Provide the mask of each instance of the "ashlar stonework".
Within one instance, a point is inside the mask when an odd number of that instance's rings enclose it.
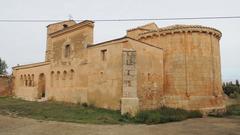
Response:
[[[205,112],[213,110],[224,110],[225,106],[221,84],[221,75],[220,52],[219,41],[221,37],[221,32],[213,28],[195,25],[175,25],[167,27],[159,28],[156,24],[152,23],[132,29],[128,30],[126,36],[116,39],[96,44],[93,43],[93,36],[94,22],[88,20],[78,23],[72,20],[47,25],[47,41],[45,62],[35,63],[13,67],[14,85],[14,91],[15,96],[26,100],[38,101],[51,100],[76,103],[84,103],[91,104],[98,107],[116,110],[121,110],[122,114],[127,112],[134,115],[140,110],[144,110],[157,108],[165,106],[190,110],[200,110]]]

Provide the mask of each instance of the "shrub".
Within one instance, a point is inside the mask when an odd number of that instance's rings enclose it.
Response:
[[[189,117],[187,118],[200,118],[204,115],[199,111],[190,111],[189,113]]]
[[[240,88],[238,80],[237,79],[234,85],[232,82],[227,82],[222,84],[224,85],[222,87],[225,94],[227,95],[231,98],[237,98],[237,95],[240,94]]]
[[[240,98],[240,93],[236,92],[234,92],[229,95],[230,98],[234,98],[235,99]]]
[[[88,107],[88,104],[86,103],[82,103],[83,108],[84,107]]]
[[[189,111],[181,109],[177,109],[165,107],[160,108],[155,110],[150,110],[142,111],[137,114],[135,118],[135,122],[140,123],[151,124],[164,123],[168,122],[179,121],[184,120],[188,118],[197,118],[202,117],[202,114],[198,111]]]
[[[226,114],[229,115],[235,115],[240,116],[240,105],[232,105],[227,107],[227,111]]]
[[[120,122],[123,122],[130,123],[134,121],[134,117],[133,117],[128,113],[126,113],[122,115],[121,116],[119,119]]]

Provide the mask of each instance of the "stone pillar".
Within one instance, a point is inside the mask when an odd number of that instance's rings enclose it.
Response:
[[[121,114],[129,113],[129,114],[133,116],[138,112],[139,108],[139,100],[137,96],[137,79],[136,60],[136,51],[131,49],[124,49],[123,52],[123,90],[123,94],[121,100]]]

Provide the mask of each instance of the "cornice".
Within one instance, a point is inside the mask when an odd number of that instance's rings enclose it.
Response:
[[[86,20],[86,21],[81,22],[77,24],[71,26],[63,29],[59,31],[49,34],[49,36],[53,38],[54,37],[62,35],[66,33],[70,32],[79,28],[81,28],[85,26],[94,27],[93,21]]]
[[[23,65],[19,65],[19,66],[12,67],[13,70],[23,69],[28,68],[37,67],[41,66],[48,65],[51,63],[49,62],[38,62],[40,63],[35,63]]]
[[[198,25],[174,25],[170,26],[157,29],[159,30],[155,30],[148,32],[146,32],[139,34],[139,39],[142,39],[150,37],[159,36],[164,36],[169,34],[182,33],[191,33],[196,32],[209,34],[214,36],[219,39],[221,38],[222,34],[219,30],[215,29],[216,28],[209,27]]]

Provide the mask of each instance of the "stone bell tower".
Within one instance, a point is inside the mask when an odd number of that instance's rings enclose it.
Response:
[[[45,57],[45,61],[50,61],[52,52],[52,41],[50,36],[49,35],[53,33],[64,29],[71,26],[75,25],[77,23],[73,20],[67,20],[69,21],[64,21],[56,23],[51,24],[47,26],[47,39],[46,48]]]

